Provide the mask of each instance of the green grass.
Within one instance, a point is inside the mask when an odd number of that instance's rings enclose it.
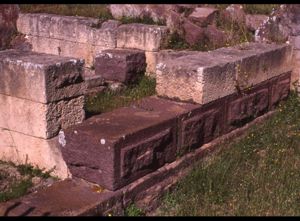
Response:
[[[161,21],[157,21],[157,22],[153,20],[150,16],[136,17],[130,17],[122,16],[124,17],[120,18],[121,23],[124,24],[135,23],[139,23],[151,25],[165,25],[165,22]]]
[[[33,184],[31,180],[33,177],[40,177],[45,179],[50,177],[51,170],[49,171],[42,170],[33,166],[29,164],[15,165],[14,163],[10,162],[6,162],[0,161],[0,164],[7,164],[11,166],[12,167],[16,167],[18,171],[22,177],[23,178],[9,185],[11,185],[9,189],[9,190],[0,193],[0,202],[4,202],[13,199],[18,198],[24,195],[29,191],[27,190],[33,186]],[[3,175],[3,177],[0,177],[0,181],[7,177]]]
[[[281,4],[243,4],[243,8],[246,13],[249,14],[262,14],[269,15],[272,11],[273,9],[277,9],[280,5]]]
[[[28,178],[23,180],[22,180],[19,182],[13,183],[10,189],[10,190],[3,192],[0,193],[0,202],[4,202],[13,199],[18,198],[26,194],[28,189],[33,185],[31,181],[32,180]]]
[[[88,115],[92,114],[96,114],[100,113],[107,112],[120,107],[127,106],[134,101],[140,99],[144,97],[150,96],[155,94],[155,88],[156,82],[153,78],[143,75],[136,84],[131,85],[127,88],[121,91],[117,92],[107,91],[103,93],[99,93],[99,94],[87,97],[85,103],[85,109]]]
[[[145,213],[142,209],[138,208],[135,204],[133,204],[129,205],[125,210],[125,214],[123,215],[128,216],[144,216],[145,214]]]
[[[202,216],[228,215],[249,216],[255,215],[264,216],[274,215],[277,216],[289,216],[300,215],[300,121],[300,99],[293,93],[284,104],[279,106],[277,113],[261,125],[252,127],[245,137],[235,142],[224,144],[219,147],[222,151],[217,152],[199,163],[189,175],[180,182],[174,192],[166,195],[158,213],[160,215],[179,215]]]
[[[112,16],[106,4],[20,4],[20,8],[21,12],[26,13],[46,13],[62,15],[71,16],[79,16],[90,17],[99,18],[104,19],[102,20],[112,19]]]

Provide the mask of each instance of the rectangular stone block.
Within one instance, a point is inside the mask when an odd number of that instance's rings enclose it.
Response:
[[[271,107],[271,109],[274,109],[280,102],[281,101],[287,98],[290,92],[290,84],[291,72],[288,72],[281,75],[273,80],[270,103]]]
[[[61,57],[47,54],[31,52],[25,52],[14,50],[0,51],[0,76],[2,80],[0,82],[0,94],[3,94],[26,99],[42,103],[47,103],[57,101],[66,98],[75,97],[84,94],[85,90],[85,85],[82,78],[83,64],[82,60],[66,57]]]
[[[179,116],[189,111],[189,105],[172,103],[164,103],[161,99],[155,98],[149,98],[138,102],[131,107],[121,108],[89,119],[82,124],[71,127],[64,131],[65,135],[66,145],[62,147],[63,156],[73,176],[79,177],[103,186],[108,189],[113,190],[117,189],[162,166],[166,163],[174,161],[176,157],[177,133],[177,124]],[[160,105],[162,109],[158,108]]]
[[[183,154],[200,147],[204,144],[209,142],[224,133],[225,115],[225,111],[226,99],[220,99],[205,105],[199,106],[186,115],[181,119],[179,129],[178,154],[182,155]]]
[[[144,74],[146,67],[146,61],[145,54],[142,50],[124,49],[111,49],[109,50],[104,50],[96,56],[95,61],[95,74],[102,77],[104,79],[110,81],[118,81],[123,83],[127,83],[134,82],[142,74]]]
[[[64,16],[51,14],[39,13],[21,13],[17,21],[17,25],[18,31],[24,34],[33,36],[38,37],[44,37],[54,39],[64,40],[69,41],[76,43],[81,43],[107,47],[112,48],[116,47],[116,31],[117,27],[120,23],[117,21],[113,22],[113,21],[101,23],[99,19],[76,16]],[[110,24],[114,22],[114,25]]]
[[[193,55],[181,56],[174,59],[167,59],[157,65],[157,84],[156,88],[158,95],[176,99],[204,104],[225,96],[232,94],[237,91],[246,89],[287,71],[290,71],[292,67],[291,64],[292,52],[290,46],[285,44],[281,45],[256,43],[249,43],[230,48],[224,48],[209,52],[199,52]]]
[[[118,27],[117,32],[117,47],[120,48],[131,48],[143,50],[148,51],[158,51],[166,36],[168,32],[168,28],[165,26],[139,24],[133,23],[135,24],[125,24]]]
[[[267,112],[269,109],[270,85],[272,84],[268,81],[258,85],[247,91],[245,91],[241,94],[237,94],[233,95],[228,98],[227,110],[227,114],[226,133],[232,130],[242,126]]]
[[[28,163],[41,169],[53,170],[52,175],[57,176],[63,179],[71,176],[61,154],[58,143],[58,136],[51,139],[44,139],[26,135],[22,133],[17,132],[0,127],[0,159],[9,162],[13,162],[18,165]]]
[[[0,115],[0,127],[8,129],[22,133],[28,135],[36,137],[45,138],[50,138],[56,136],[61,128],[66,128],[71,125],[76,124],[82,122],[85,116],[85,113],[83,109],[84,103],[84,97],[82,96],[68,100],[61,100],[57,102],[46,104],[35,102],[28,100],[4,95],[0,94],[0,106],[5,108],[1,108]]]

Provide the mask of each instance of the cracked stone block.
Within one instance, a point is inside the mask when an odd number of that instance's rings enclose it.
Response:
[[[271,109],[274,109],[279,103],[281,101],[287,98],[289,94],[290,90],[290,84],[291,72],[288,72],[284,74],[275,79],[273,84],[272,86],[271,103]]]
[[[146,68],[146,60],[144,51],[129,49],[107,49],[109,50],[104,50],[96,56],[95,61],[95,75],[100,76],[104,79],[108,81],[117,81],[127,83],[135,81],[139,75],[145,72]]]
[[[67,100],[61,100],[56,102],[52,102],[47,104],[36,102],[29,100],[0,94],[0,105],[3,107],[0,112],[0,127],[5,128],[28,135],[41,138],[51,138],[57,135],[61,128],[66,128],[74,124],[77,124],[83,121],[85,117],[85,113],[83,109],[84,101],[84,97],[82,96]]]
[[[52,175],[57,176],[63,179],[71,176],[66,164],[62,157],[61,152],[59,148],[57,136],[53,138],[49,139],[45,139],[27,135],[11,130],[0,127],[0,152],[1,160],[9,162],[13,162],[18,165],[28,163],[34,166],[38,166],[39,168],[48,170],[53,170]]]
[[[93,45],[109,47],[113,48],[116,47],[116,31],[118,26],[120,22],[107,21],[102,24],[100,23],[99,19],[93,18],[89,18],[77,16],[64,16],[51,14],[41,13],[20,13],[19,17],[17,21],[17,27],[20,32],[24,34],[39,37],[43,37],[56,39],[63,40],[80,43],[88,43]]]
[[[127,48],[138,49],[148,51],[158,51],[161,45],[165,39],[167,35],[169,29],[165,26],[150,25],[140,24],[132,23],[134,24],[125,24],[118,27],[117,34],[117,47],[120,48]]]
[[[57,101],[62,99],[75,97],[84,94],[86,88],[82,78],[83,66],[83,61],[81,60],[67,57],[61,57],[47,54],[31,52],[25,52],[14,50],[6,50],[0,52],[0,75],[2,80],[0,82],[0,94],[3,94],[42,103],[47,103]]]
[[[103,114],[91,118],[81,124],[73,126],[64,131],[66,143],[66,146],[61,147],[64,158],[73,176],[82,178],[100,185],[110,190],[115,190],[153,171],[167,163],[174,161],[176,157],[177,136],[176,131],[177,122],[179,116],[189,111],[189,106],[185,104],[167,103],[157,98],[150,98],[139,102],[130,107],[120,108],[108,113]],[[163,107],[164,112],[159,106]]]
[[[278,45],[274,44],[248,43],[229,48],[224,48],[209,52],[199,52],[193,55],[181,56],[177,58],[165,60],[157,65],[156,78],[157,83],[156,88],[158,95],[175,99],[202,104],[208,103],[217,99],[234,93],[239,89],[245,89],[286,72],[292,69],[291,61],[292,57],[292,51],[290,46],[286,44]]]

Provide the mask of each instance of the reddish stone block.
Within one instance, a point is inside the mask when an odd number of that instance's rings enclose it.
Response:
[[[66,144],[62,149],[63,156],[73,176],[82,178],[99,184],[111,190],[117,189],[162,166],[166,163],[174,161],[176,157],[177,133],[177,122],[179,117],[183,114],[189,111],[189,106],[193,107],[195,105],[187,104],[176,104],[176,102],[166,101],[162,99],[151,97],[138,102],[130,107],[122,108],[91,118],[82,124],[71,127],[65,131]]]
[[[288,73],[283,74],[278,77],[276,77],[273,81],[271,96],[270,102],[271,104],[271,109],[274,109],[279,103],[281,101],[287,98],[289,94],[290,90],[290,86],[291,72],[286,72]]]
[[[223,134],[225,103],[226,99],[220,99],[194,109],[191,113],[183,118],[180,126],[178,152],[182,154],[183,153],[187,152],[191,149],[197,148],[204,144],[209,142],[213,139]]]
[[[227,132],[242,126],[247,123],[267,112],[269,108],[269,94],[270,88],[269,90],[270,85],[269,80],[261,84],[254,87],[251,90],[245,91],[241,94],[237,94],[232,96],[228,99],[227,110]]]
[[[124,49],[109,49],[103,51],[96,56],[95,61],[95,72],[96,76],[102,77],[106,80],[111,81],[117,81],[125,83],[129,83],[130,82],[135,81],[139,74],[144,73],[146,69],[146,59],[145,54],[142,50]]]

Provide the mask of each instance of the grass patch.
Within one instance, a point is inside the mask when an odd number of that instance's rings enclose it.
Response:
[[[150,16],[136,17],[131,17],[123,16],[120,20],[122,24],[137,23],[139,23],[151,25],[165,25],[165,22],[163,21],[157,21],[157,22],[153,20]]]
[[[62,15],[71,16],[79,16],[90,17],[99,18],[104,19],[102,20],[112,19],[112,16],[106,4],[20,4],[20,11],[24,13],[46,13]]]
[[[268,15],[273,11],[271,10],[276,9],[281,5],[279,4],[243,4],[243,8],[245,12],[245,13],[250,14],[261,14]]]
[[[117,108],[127,106],[134,101],[140,99],[144,97],[150,96],[155,94],[156,81],[152,78],[144,75],[139,79],[137,84],[130,85],[129,87],[119,92],[107,91],[103,93],[100,93],[94,96],[87,96],[85,103],[85,109],[88,115],[92,115],[110,111]]]
[[[132,204],[128,206],[125,210],[125,216],[144,216],[145,214],[145,213],[142,209],[138,208],[135,204]]]
[[[221,145],[222,151],[214,154],[197,165],[193,171],[179,183],[176,189],[173,193],[166,195],[158,213],[161,215],[172,215],[213,216],[217,215],[260,216],[267,216],[271,215],[282,216],[289,216],[300,215],[300,142],[300,99],[293,93],[283,105],[279,105],[278,111],[273,117],[262,124],[252,127],[244,138],[238,141]]]
[[[0,195],[0,202],[4,202],[13,199],[18,198],[26,194],[27,190],[33,185],[30,178],[29,180],[28,178],[23,180],[22,180],[19,182],[12,184],[11,188],[9,191],[1,192]]]

